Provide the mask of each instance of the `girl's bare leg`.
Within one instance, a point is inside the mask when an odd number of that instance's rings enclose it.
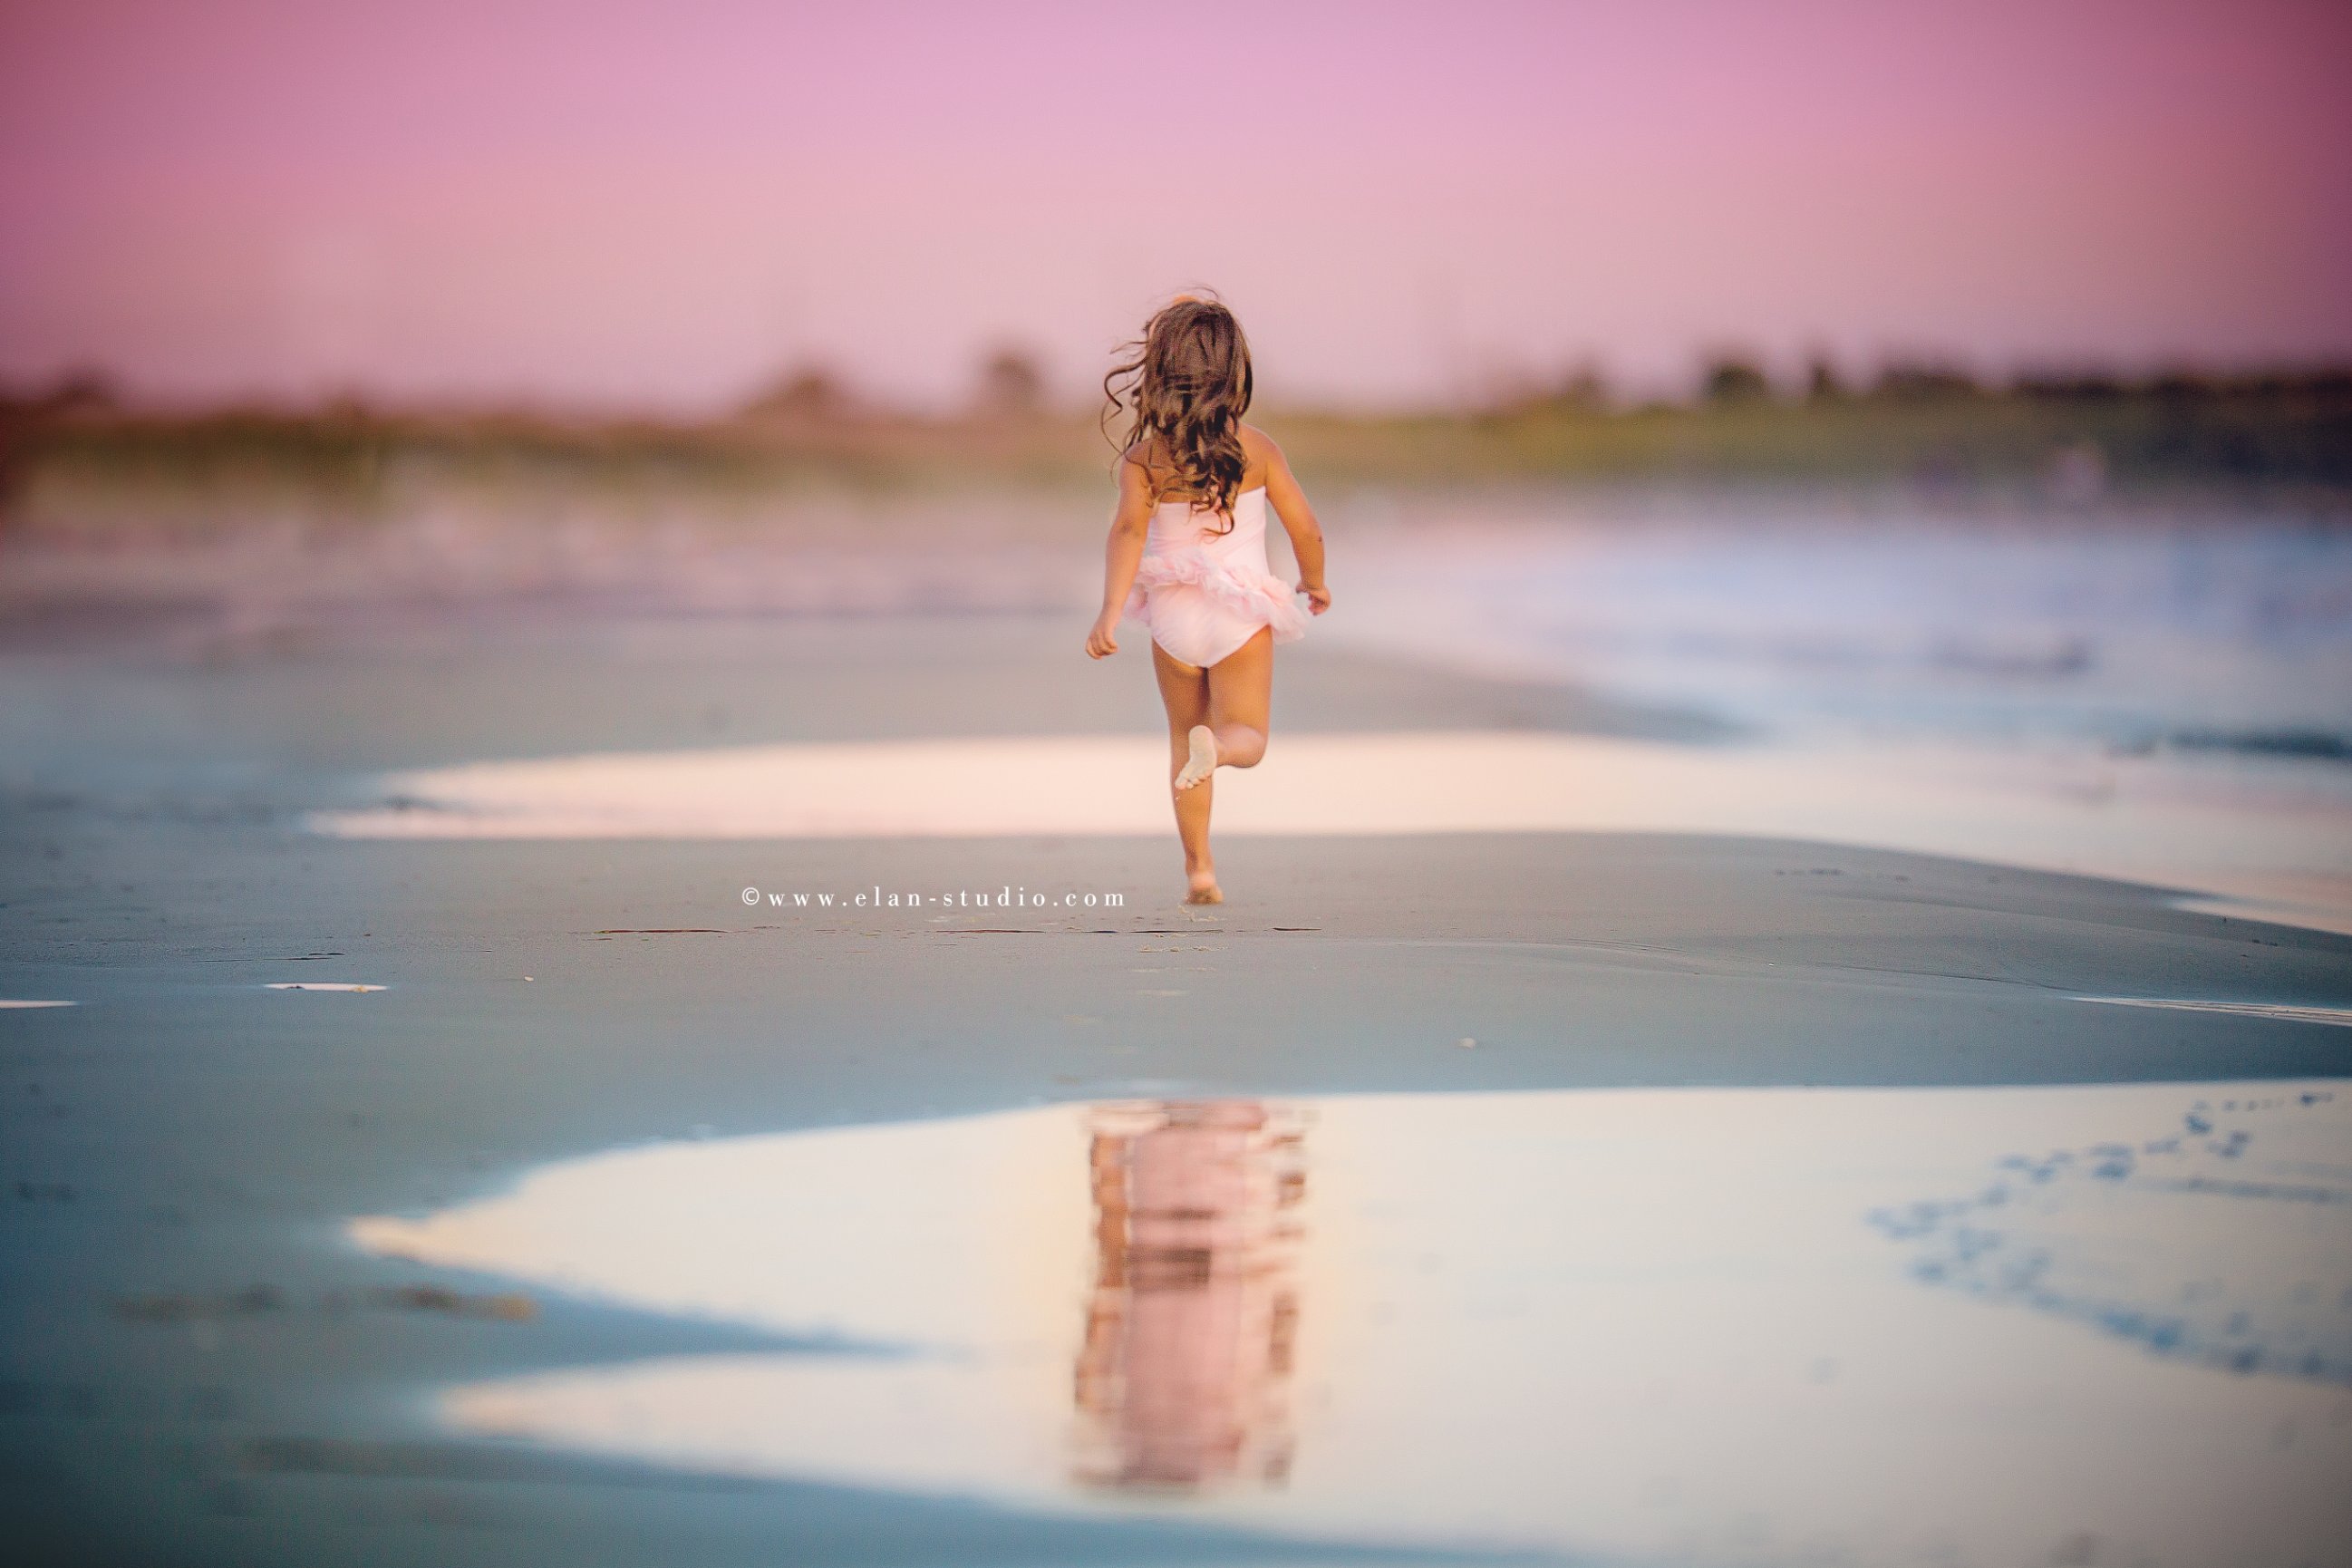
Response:
[[[1154,663],[1170,721],[1171,786],[1190,888],[1188,902],[1222,902],[1209,843],[1213,784],[1210,774],[1215,766],[1251,767],[1264,757],[1270,726],[1272,633],[1264,627],[1232,655],[1206,670],[1175,660],[1154,642]]]
[[[1272,634],[1263,628],[1240,647],[1210,669],[1210,714],[1189,732],[1186,760],[1175,778],[1174,788],[1181,794],[1206,782],[1216,766],[1251,767],[1261,760],[1266,745],[1269,723]]]
[[[1263,627],[1239,648],[1207,671],[1209,692],[1208,725],[1214,739],[1216,766],[1254,767],[1264,756],[1269,738],[1273,639],[1271,628]]]
[[[1188,880],[1187,903],[1222,902],[1209,842],[1212,794],[1208,784],[1180,790],[1174,784],[1190,759],[1192,731],[1206,727],[1210,715],[1210,672],[1175,659],[1155,642],[1152,646],[1153,663],[1170,724],[1171,795]]]

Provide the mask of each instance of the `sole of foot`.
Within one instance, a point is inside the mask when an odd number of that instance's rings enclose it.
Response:
[[[1209,777],[1216,765],[1216,747],[1213,731],[1205,725],[1195,725],[1188,733],[1189,753],[1188,760],[1174,780],[1174,789],[1179,792],[1188,791]]]

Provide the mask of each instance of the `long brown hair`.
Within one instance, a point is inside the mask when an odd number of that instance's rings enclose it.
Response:
[[[1230,529],[1232,510],[1247,467],[1239,425],[1252,400],[1255,380],[1247,344],[1239,321],[1217,300],[1187,296],[1160,310],[1105,379],[1104,432],[1123,407],[1131,415],[1122,452],[1139,447],[1153,500],[1183,496],[1223,515]]]

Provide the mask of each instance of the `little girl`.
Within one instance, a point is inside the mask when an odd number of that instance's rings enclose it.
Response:
[[[1172,795],[1188,878],[1188,904],[1223,902],[1208,841],[1213,768],[1255,766],[1267,747],[1273,644],[1303,637],[1307,619],[1292,596],[1301,593],[1316,616],[1328,609],[1322,531],[1279,448],[1262,432],[1240,422],[1253,397],[1253,366],[1240,324],[1222,303],[1185,297],[1154,315],[1132,357],[1104,380],[1111,412],[1127,405],[1133,419],[1118,466],[1119,499],[1109,531],[1103,608],[1085,647],[1097,660],[1118,650],[1114,630],[1123,615],[1139,618],[1151,632],[1154,666],[1171,726]],[[1296,589],[1270,574],[1264,534],[1269,501],[1289,536],[1302,578]]]

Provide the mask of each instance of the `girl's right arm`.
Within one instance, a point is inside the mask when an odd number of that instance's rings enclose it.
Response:
[[[1086,652],[1097,660],[1118,651],[1115,632],[1144,552],[1153,505],[1148,477],[1141,463],[1130,457],[1119,468],[1119,496],[1107,542],[1104,599],[1098,618],[1087,638]]]

